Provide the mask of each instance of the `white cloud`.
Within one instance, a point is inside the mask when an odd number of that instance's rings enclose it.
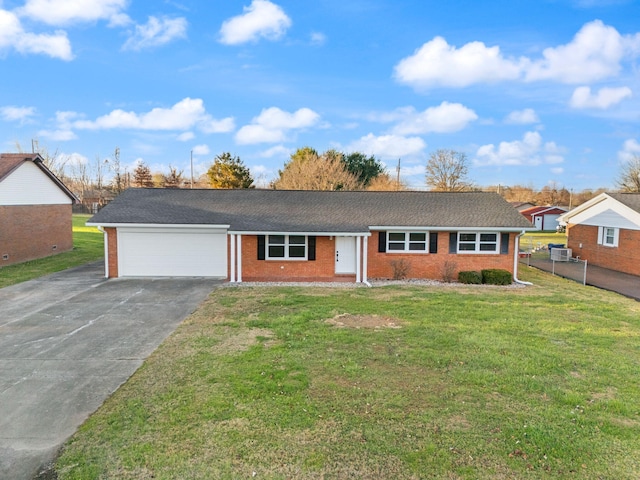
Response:
[[[259,152],[259,156],[263,158],[284,157],[289,157],[293,151],[291,149],[287,148],[282,145],[277,145],[266,150],[260,153]]]
[[[168,43],[175,39],[186,37],[187,23],[186,19],[181,17],[177,18],[172,18],[164,17],[158,18],[154,16],[150,16],[147,23],[143,25],[136,25],[134,34],[127,40],[123,46],[123,50],[131,50],[138,51],[147,48],[163,45]]]
[[[371,133],[349,144],[345,149],[347,151],[358,151],[370,155],[374,155],[384,159],[395,159],[406,156],[415,156],[421,154],[426,147],[426,143],[419,137],[406,137],[398,135],[388,135],[376,136]]]
[[[394,68],[394,76],[398,82],[420,89],[442,86],[447,87],[465,87],[480,83],[495,83],[510,80],[531,81],[554,81],[564,83],[587,83],[615,76],[621,71],[623,60],[637,57],[640,53],[640,33],[633,35],[622,35],[613,27],[605,25],[599,19],[584,25],[569,43],[544,49],[541,58],[508,58],[503,55],[499,46],[487,47],[484,43],[477,41],[468,43],[459,48],[449,45],[443,37],[437,37],[424,44],[411,55],[401,60]]]
[[[99,20],[109,20],[113,19],[116,24],[121,24],[123,20],[122,12],[127,6],[130,0],[27,0],[24,6],[18,10],[19,14],[49,25],[59,26],[76,23],[93,22]]]
[[[510,124],[528,124],[537,123],[540,121],[539,118],[533,109],[527,107],[526,109],[514,111],[509,114],[505,119],[505,123]]]
[[[564,168],[560,167],[553,167],[555,168],[551,168],[551,172],[556,175],[560,175],[564,173]]]
[[[392,129],[392,133],[402,136],[430,133],[447,133],[459,131],[465,128],[470,122],[475,121],[478,117],[476,113],[472,110],[459,103],[450,103],[445,101],[436,107],[431,107],[421,112],[416,113],[412,107],[402,110],[404,113],[404,118]]]
[[[570,43],[552,48],[545,49],[542,54],[543,58],[533,62],[527,69],[526,80],[530,81],[541,80],[552,80],[564,83],[585,83],[599,80],[616,75],[621,68],[620,63],[627,49],[631,36],[624,37],[613,27],[604,25],[599,19],[584,25],[574,37]]]
[[[597,93],[593,94],[590,87],[584,86],[575,89],[570,101],[570,105],[574,108],[582,109],[585,108],[591,108],[606,109],[621,102],[624,99],[632,96],[632,92],[630,88],[626,87],[613,88],[605,87],[601,88]]]
[[[631,160],[635,157],[640,155],[640,143],[635,139],[629,139],[624,142],[623,147],[618,153],[618,157],[621,162],[626,162]]]
[[[25,107],[9,106],[0,107],[0,116],[3,120],[8,121],[18,121],[21,123],[27,123],[31,117],[35,115],[36,111],[35,107]]]
[[[317,46],[321,46],[325,44],[327,40],[327,38],[325,34],[320,32],[312,32],[310,35],[310,41],[312,45]]]
[[[477,150],[474,164],[481,166],[501,166],[505,165],[516,166],[534,166],[542,164],[555,164],[562,163],[565,159],[559,154],[563,151],[553,142],[543,143],[541,135],[537,132],[526,132],[522,140],[518,140],[510,142],[501,142],[497,148],[493,144],[483,145]]]
[[[291,20],[279,6],[267,0],[253,0],[250,6],[243,8],[244,13],[223,22],[220,31],[220,40],[222,44],[235,45],[257,40],[262,37],[271,40],[276,40],[283,36],[285,32],[292,24]]]
[[[53,131],[49,130],[42,130],[38,132],[38,136],[44,137],[56,141],[68,141],[73,140],[77,138],[76,134],[72,130],[64,129],[58,129]]]
[[[414,54],[401,60],[395,67],[395,77],[399,82],[410,85],[416,88],[423,88],[439,86],[458,87],[464,87],[477,83],[494,82],[517,79],[522,74],[522,60],[505,59],[498,46],[488,47],[483,42],[471,42],[458,49],[449,45],[443,37],[435,37],[414,52]]]
[[[230,122],[226,119],[218,121],[213,119],[205,110],[202,99],[185,98],[170,108],[155,108],[148,112],[139,114],[134,112],[117,109],[93,121],[85,120],[77,120],[73,122],[73,126],[78,129],[97,130],[123,128],[146,130],[189,130],[196,126],[206,133],[210,133],[211,126],[219,122],[227,127]]]
[[[189,141],[195,138],[195,134],[190,131],[179,134],[176,138],[177,140],[183,142]]]
[[[57,31],[53,34],[36,34],[24,31],[19,19],[14,13],[0,9],[0,51],[6,49],[13,49],[22,54],[42,54],[68,61],[73,59],[70,43],[65,32],[61,31]]]
[[[209,116],[205,116],[202,120],[199,125],[199,129],[204,133],[208,134],[213,133],[229,133],[235,129],[235,121],[233,117],[227,117],[220,120],[214,119]]]
[[[259,116],[253,118],[251,124],[243,126],[236,134],[236,141],[240,144],[271,143],[276,143],[285,141],[289,130],[294,130],[301,129],[313,126],[317,124],[320,118],[319,114],[308,108],[302,108],[293,113],[286,112],[276,107],[271,107],[261,111]]]
[[[208,155],[210,152],[208,145],[204,144],[199,144],[201,145],[197,145],[192,148],[192,153],[195,155]]]

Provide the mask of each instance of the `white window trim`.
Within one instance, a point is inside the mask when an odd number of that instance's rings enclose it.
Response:
[[[619,241],[619,233],[620,229],[615,227],[609,227],[600,226],[598,229],[598,244],[608,247],[613,248],[618,247]],[[613,230],[613,243],[607,242],[607,230]]]
[[[499,232],[489,231],[460,231],[457,233],[456,254],[465,254],[476,255],[480,254],[485,255],[489,255],[500,254],[501,248],[501,235]],[[466,234],[475,234],[476,238],[475,242],[476,250],[460,250],[460,242],[461,244],[460,236]],[[480,250],[480,243],[494,243],[492,242],[481,242],[480,239],[482,234],[489,234],[496,235],[496,243],[495,241],[496,248],[492,251]],[[465,241],[461,243],[472,243],[468,241]]]
[[[393,253],[406,254],[408,253],[413,254],[429,254],[430,237],[428,231],[399,231],[387,231],[386,238],[386,244],[385,248],[386,253],[395,254]],[[421,242],[413,241],[413,242],[409,240],[411,234],[416,234],[416,233],[425,235],[425,246],[424,250],[412,250],[409,248],[412,243],[423,243]],[[403,234],[405,237],[403,250],[390,249],[390,243],[400,243],[400,241],[395,241],[390,239],[391,234]]]
[[[266,235],[265,248],[265,260],[284,261],[304,261],[308,260],[308,235],[291,235],[286,234],[284,235],[276,234],[274,235]],[[291,245],[289,241],[290,236],[294,236],[296,237],[300,236],[304,237],[305,241],[304,245],[305,253],[304,257],[289,257],[289,248]],[[269,255],[270,250],[269,248],[271,245],[269,240],[271,236],[284,236],[284,257],[273,257]],[[303,246],[303,244],[293,244],[293,246]],[[279,246],[282,244],[273,244]]]

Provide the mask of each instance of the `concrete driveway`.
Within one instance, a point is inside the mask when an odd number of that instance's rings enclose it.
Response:
[[[0,479],[30,480],[54,459],[59,448],[84,420],[101,405],[106,398],[131,376],[157,347],[211,292],[221,281],[212,279],[153,278],[104,280],[102,261],[13,286],[0,289]]]

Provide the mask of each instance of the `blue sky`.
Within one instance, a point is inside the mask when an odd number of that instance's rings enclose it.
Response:
[[[137,161],[144,161],[156,172],[174,166],[189,174],[192,151],[195,174],[204,173],[217,154],[228,151],[241,158],[261,185],[271,181],[295,149],[308,145],[322,152],[331,148],[377,155],[393,174],[400,158],[402,179],[413,188],[424,188],[424,169],[430,153],[441,148],[466,152],[470,163],[469,178],[480,186],[521,184],[541,188],[550,182],[573,189],[614,187],[621,162],[640,152],[640,3],[621,0],[515,0],[490,2],[381,0],[172,0],[149,2],[130,0],[0,0],[0,150],[14,152],[17,144],[29,152],[34,138],[51,152],[59,152],[71,165],[112,158],[117,145],[122,164],[132,171]]]

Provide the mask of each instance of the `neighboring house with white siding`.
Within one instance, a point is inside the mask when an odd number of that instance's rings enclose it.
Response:
[[[43,158],[38,154],[0,154],[0,267],[43,257],[73,249],[72,230],[72,204],[78,201],[76,197],[44,164]]]
[[[603,193],[561,216],[559,221],[567,224],[568,248],[572,248],[572,255],[586,260],[591,264],[633,275],[640,275],[640,193]]]

